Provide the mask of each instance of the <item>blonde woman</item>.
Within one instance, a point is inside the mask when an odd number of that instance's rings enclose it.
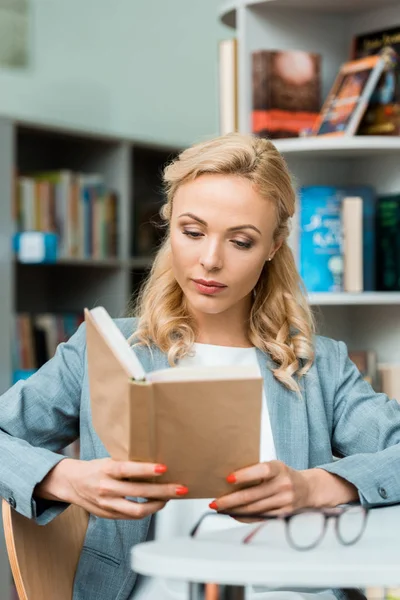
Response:
[[[209,501],[213,510],[248,513],[284,512],[307,507],[327,507],[358,500],[363,504],[382,505],[400,501],[400,445],[400,406],[382,394],[375,394],[349,359],[344,343],[315,336],[312,319],[288,243],[288,223],[295,210],[295,194],[285,162],[270,141],[236,134],[215,139],[185,150],[164,172],[167,199],[162,211],[168,230],[132,318],[116,320],[123,334],[130,339],[146,370],[204,364],[257,364],[264,379],[260,463],[230,474],[232,493]],[[91,514],[89,525],[74,584],[74,600],[108,600],[186,598],[185,594],[154,581],[143,581],[129,568],[130,547],[149,538],[187,533],[207,506],[203,501],[176,501],[188,492],[179,480],[174,485],[134,482],[163,471],[169,466],[112,461],[92,427],[85,348],[85,330],[83,325],[68,343],[60,345],[54,358],[26,382],[19,382],[0,398],[0,494],[22,514],[45,525],[73,502],[83,507]],[[81,460],[65,458],[55,452],[80,436]],[[319,598],[347,598],[345,591],[323,591]],[[246,481],[252,488],[237,492],[235,485]],[[289,598],[307,598],[311,595],[299,592]],[[266,592],[266,597],[279,598],[278,593]],[[333,463],[332,454],[344,457]]]

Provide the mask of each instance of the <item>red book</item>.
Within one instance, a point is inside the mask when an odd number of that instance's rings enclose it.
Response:
[[[306,129],[311,129],[320,110],[320,68],[321,60],[320,55],[296,50],[280,51],[261,50],[252,53],[252,132],[258,135],[275,139],[280,138],[297,137]]]

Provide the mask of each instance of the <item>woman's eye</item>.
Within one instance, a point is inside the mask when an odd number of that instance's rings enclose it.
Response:
[[[243,249],[249,249],[253,246],[252,242],[247,242],[236,240],[234,240],[234,243],[238,248]]]
[[[182,231],[183,234],[193,238],[197,238],[201,236],[202,234],[201,232],[197,232],[185,230]]]

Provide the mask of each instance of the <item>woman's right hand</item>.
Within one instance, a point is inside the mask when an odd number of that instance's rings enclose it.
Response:
[[[162,509],[168,500],[184,496],[188,492],[187,488],[179,484],[150,483],[135,480],[149,479],[155,476],[160,476],[167,469],[162,465],[129,461],[117,461],[110,458],[96,459],[87,461],[65,458],[58,463],[35,488],[33,496],[79,505],[90,513],[103,518],[114,519],[142,519]],[[141,503],[126,499],[126,497],[138,497],[148,500]]]

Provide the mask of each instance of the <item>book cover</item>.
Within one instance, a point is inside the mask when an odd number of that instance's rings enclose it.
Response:
[[[372,135],[400,135],[400,66],[399,62],[400,52],[400,25],[392,28],[377,30],[354,36],[352,47],[352,59],[356,59],[377,54],[384,48],[392,50],[393,56],[393,61],[387,65],[377,84],[360,125],[359,134]]]
[[[72,172],[68,170],[56,170],[52,171],[44,171],[32,173],[31,176],[35,182],[46,182],[50,187],[50,213],[51,231],[57,232],[59,239],[59,249],[58,253],[60,258],[68,257],[67,242],[67,234],[72,235],[67,232],[68,222],[69,207],[71,200],[71,189],[74,176]]]
[[[262,378],[257,370],[249,366],[192,368],[188,367],[170,368],[144,374],[134,351],[102,306],[92,310],[85,310],[90,397],[94,428],[110,456],[116,460],[133,460],[167,464],[168,470],[157,482],[170,483],[179,482],[189,488],[188,498],[204,498],[217,497],[231,491],[225,477],[233,471],[259,462],[262,395]],[[108,317],[108,324],[98,316],[99,312]],[[138,379],[132,378],[138,372]]]
[[[400,73],[398,60],[400,56],[400,25],[391,28],[374,31],[354,36],[352,46],[352,52],[351,56],[352,60],[374,55],[378,54],[384,49],[389,50],[397,62],[388,65],[380,79],[377,88],[378,91],[374,92],[373,101],[378,101],[378,95],[383,103],[387,104],[391,102],[396,103],[400,103]]]
[[[220,135],[238,131],[238,43],[236,38],[230,39],[219,41],[219,115]]]
[[[330,92],[314,125],[312,133],[316,135],[342,136],[355,134],[360,124],[368,103],[387,62],[384,55],[376,55],[344,63],[341,67]]]
[[[362,249],[363,271],[363,291],[376,291],[376,205],[377,199],[375,190],[372,186],[364,185],[353,185],[343,188],[343,194],[347,196],[358,196],[362,198]]]
[[[319,54],[311,53],[295,50],[261,50],[252,53],[252,131],[257,135],[274,139],[283,138],[298,137],[303,130],[312,128],[320,109],[321,98],[320,83],[321,58]]]
[[[377,290],[382,291],[400,291],[400,238],[399,234],[400,228],[400,195],[390,195],[378,198],[377,207],[376,232],[377,245],[376,260],[376,268]]]
[[[300,204],[299,221],[299,271],[307,290],[311,292],[338,292],[343,290],[343,260],[341,214],[341,206],[343,195],[343,191],[336,187],[322,186],[309,186],[300,188],[299,200]]]
[[[342,206],[342,227],[344,267],[343,286],[344,291],[352,293],[358,293],[362,292],[364,288],[363,277],[363,201],[361,197],[356,197],[348,196],[343,199]]]

